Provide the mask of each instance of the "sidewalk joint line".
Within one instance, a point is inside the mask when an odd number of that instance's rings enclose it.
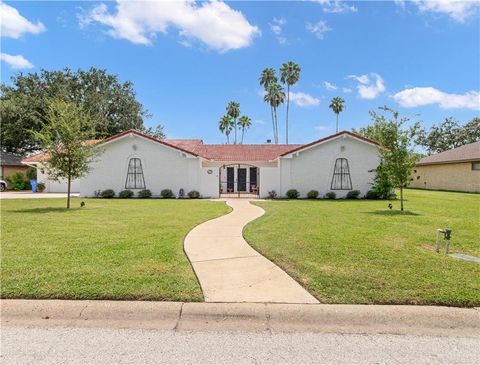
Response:
[[[254,257],[257,257],[261,256],[257,254],[257,255],[242,256],[232,257],[220,258],[204,260],[196,261],[192,261],[192,263],[198,263],[214,261],[228,260],[239,259]]]
[[[174,332],[178,332],[178,327],[180,323],[181,318],[183,313],[183,307],[185,303],[183,302],[182,301],[181,306],[179,311],[179,315],[175,326],[173,329]]]

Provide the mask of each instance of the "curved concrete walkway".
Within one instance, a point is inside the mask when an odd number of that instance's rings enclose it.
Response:
[[[234,209],[231,213],[201,224],[189,232],[184,242],[185,251],[192,264],[201,285],[206,302],[259,302],[282,303],[319,303],[316,299],[280,268],[253,249],[244,239],[242,234],[244,226],[249,222],[263,215],[263,209],[253,205],[248,200],[234,199],[227,199],[226,203]]]

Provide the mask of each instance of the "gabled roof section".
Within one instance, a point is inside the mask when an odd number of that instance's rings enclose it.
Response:
[[[38,152],[27,157],[22,160],[22,164],[37,163],[43,162],[49,159],[48,154],[47,154],[43,152]],[[97,144],[101,142],[101,140],[87,140],[83,143],[90,145]]]
[[[347,135],[363,142],[365,142],[373,145],[380,146],[378,142],[348,131],[342,131],[337,133],[317,140],[312,142],[292,149],[282,154],[281,155],[281,156],[285,156],[289,154],[303,150],[314,146],[321,143],[334,139],[343,135]]]
[[[220,161],[242,161],[246,162],[253,161],[272,161],[278,158],[283,153],[294,148],[300,147],[301,145],[268,144],[267,144],[204,144],[196,146],[195,152],[202,157],[209,160]]]
[[[464,162],[476,161],[480,161],[480,141],[475,142],[449,150],[440,153],[425,157],[421,159],[417,162],[417,165],[421,165],[442,164]]]
[[[166,146],[180,151],[191,155],[197,156],[199,155],[194,152],[178,146],[172,143],[158,139],[149,135],[142,133],[134,129],[124,131],[107,138],[102,141],[101,144],[104,144],[125,136],[132,134],[148,139],[152,141]]]
[[[0,165],[3,166],[23,166],[22,161],[22,156],[12,153],[0,151]]]

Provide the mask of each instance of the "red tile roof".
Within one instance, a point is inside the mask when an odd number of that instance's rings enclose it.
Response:
[[[472,161],[480,161],[480,140],[460,147],[445,151],[440,153],[425,157],[421,159],[417,162],[417,166],[418,165],[443,164],[448,163],[467,162]]]
[[[335,134],[304,145],[298,144],[236,144],[204,144],[202,140],[198,139],[183,139],[161,140],[135,130],[128,130],[112,136],[102,141],[100,143],[105,143],[126,135],[132,133],[143,137],[153,141],[195,156],[199,156],[209,160],[222,161],[271,161],[290,153],[299,151],[303,149],[328,140],[332,139],[341,135],[349,135],[372,144],[378,145],[378,143],[347,131],[343,131]],[[23,163],[36,162],[42,162],[47,158],[45,154],[41,153],[23,159]],[[97,140],[88,142],[97,143],[101,141]]]

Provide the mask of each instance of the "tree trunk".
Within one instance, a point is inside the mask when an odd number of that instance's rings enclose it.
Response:
[[[242,144],[243,144],[244,138],[244,128],[242,128],[241,143]]]
[[[338,127],[338,118],[339,114],[337,112],[336,117],[336,132],[337,134],[339,130]]]
[[[404,205],[403,192],[403,186],[400,186],[400,196],[401,210],[403,213],[404,209]]]
[[[275,144],[278,144],[278,120],[277,111],[276,107],[274,107],[274,111],[275,127]]]
[[[229,144],[229,134],[226,135],[227,139],[227,144]]]
[[[288,126],[289,108],[289,90],[290,86],[287,82],[287,101],[286,118],[286,142],[287,146],[289,142],[288,139]]]
[[[67,184],[67,209],[71,208],[70,207],[70,198],[71,182],[71,178],[69,174]]]
[[[273,107],[271,105],[271,114],[272,120],[273,136],[273,140],[275,143],[276,139],[275,124]]]
[[[235,133],[234,140],[234,144],[237,144],[237,122],[235,117],[234,119],[234,123]]]

